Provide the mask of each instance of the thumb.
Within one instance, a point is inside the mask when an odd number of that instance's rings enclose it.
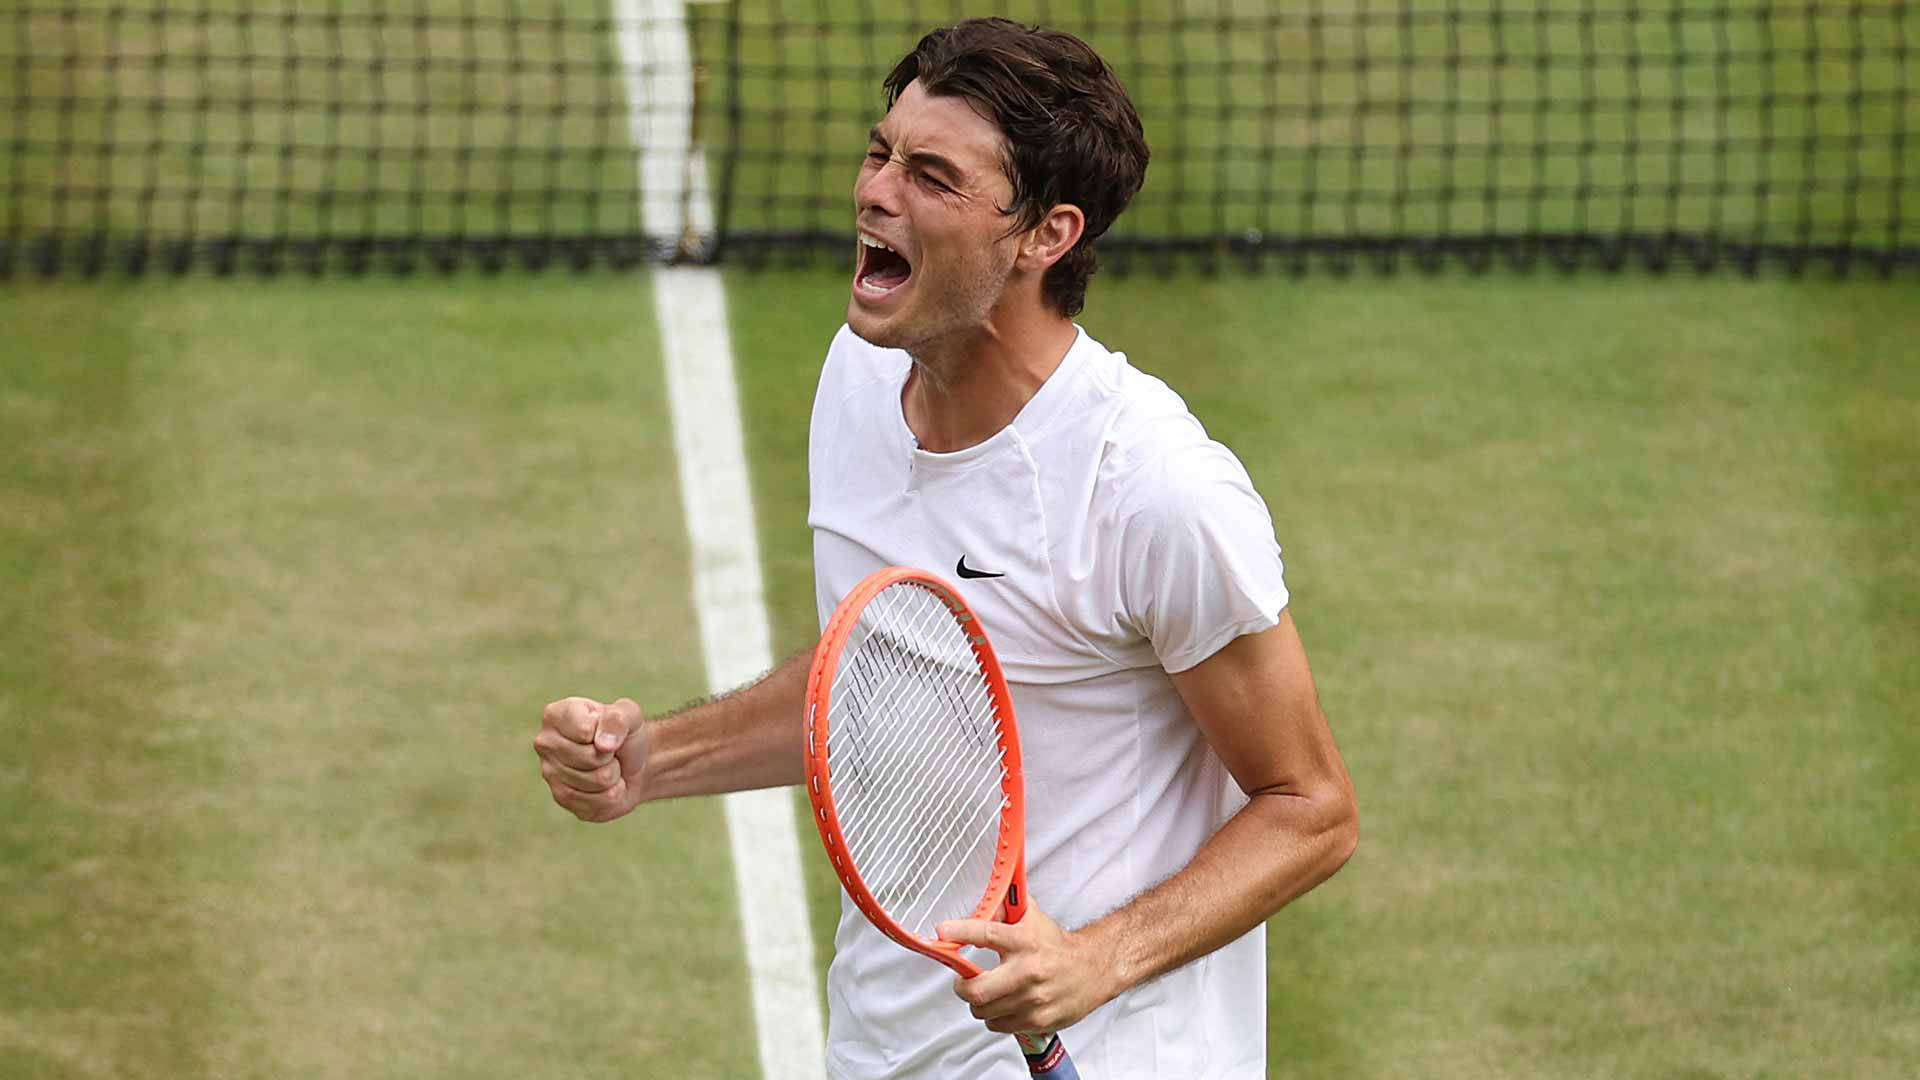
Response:
[[[596,717],[596,729],[593,742],[595,749],[602,753],[614,753],[623,746],[632,732],[640,710],[631,700],[623,698],[612,704],[598,709]]]

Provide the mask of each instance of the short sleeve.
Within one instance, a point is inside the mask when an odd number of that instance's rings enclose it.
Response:
[[[1288,602],[1281,555],[1269,511],[1238,460],[1220,444],[1210,443],[1174,454],[1146,466],[1132,478],[1131,509],[1125,528],[1122,601],[1129,624],[1147,638],[1165,671],[1176,673],[1198,665],[1237,637],[1276,626]]]
[[[818,477],[824,474],[822,455],[825,438],[831,434],[833,415],[848,391],[851,346],[856,340],[849,326],[843,325],[836,333],[827,349],[810,414],[808,453],[809,477]]]

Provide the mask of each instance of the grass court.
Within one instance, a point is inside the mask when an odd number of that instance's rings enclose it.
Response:
[[[391,278],[10,280],[0,296],[0,958],[0,1075],[10,1078],[747,1077],[755,1070],[747,980],[720,807],[712,799],[653,806],[614,826],[584,827],[549,802],[530,748],[542,703],[575,692],[671,707],[704,691],[652,300],[645,272]],[[1920,363],[1920,293],[1912,282],[1635,275],[1208,276],[1187,271],[1096,277],[1083,324],[1176,387],[1214,435],[1238,451],[1275,513],[1300,628],[1361,801],[1363,841],[1347,869],[1271,923],[1269,1049],[1274,1078],[1901,1077],[1920,1059],[1920,726]],[[815,631],[805,514],[804,427],[819,360],[845,309],[846,272],[828,267],[726,271],[776,651],[807,648]],[[802,821],[812,918],[824,964],[838,889]],[[799,227],[842,185],[809,179],[769,212]],[[1206,207],[1207,175],[1171,179]]]

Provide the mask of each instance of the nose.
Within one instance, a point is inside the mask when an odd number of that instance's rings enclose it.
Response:
[[[889,216],[897,216],[900,212],[900,178],[903,171],[892,158],[877,167],[863,166],[857,177],[855,188],[856,210],[862,213],[872,211]]]

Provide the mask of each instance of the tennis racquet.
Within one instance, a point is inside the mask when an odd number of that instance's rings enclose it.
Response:
[[[983,972],[952,943],[937,939],[934,927],[954,918],[1022,919],[1028,903],[1024,857],[1024,790],[1015,715],[999,663],[977,618],[950,585],[923,571],[893,566],[870,574],[837,606],[815,652],[807,687],[807,782],[816,824],[836,873],[855,904],[875,927],[901,945],[972,979]],[[1050,1080],[1079,1080],[1077,1071],[1056,1034],[1016,1035],[1032,1075]]]

